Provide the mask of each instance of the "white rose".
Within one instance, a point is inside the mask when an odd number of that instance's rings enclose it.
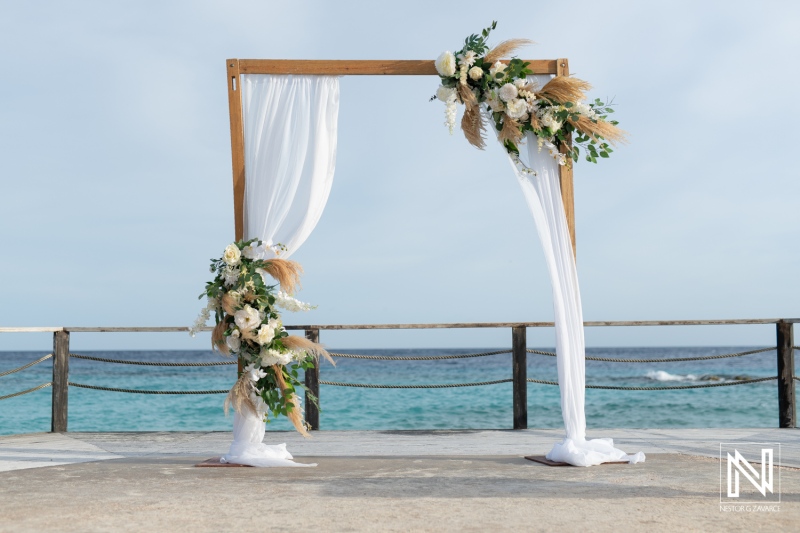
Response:
[[[275,329],[264,323],[259,329],[256,335],[256,339],[259,345],[264,345],[270,343],[274,339],[275,333]]]
[[[446,103],[455,102],[457,94],[456,89],[447,87],[442,85],[437,89],[436,98]]]
[[[468,73],[470,78],[475,81],[479,80],[483,77],[484,73],[483,69],[479,67],[475,66],[470,69]]]
[[[516,99],[518,95],[517,87],[510,83],[507,83],[501,87],[498,91],[498,95],[500,99],[506,102],[510,102],[511,100]]]
[[[236,311],[234,315],[234,320],[239,329],[245,331],[249,331],[258,326],[261,322],[259,311],[246,304],[243,309]]]
[[[527,114],[527,104],[524,100],[518,99],[513,99],[507,102],[507,107],[506,112],[511,118],[516,119],[522,118],[523,116]]]
[[[493,80],[497,80],[497,74],[501,74],[504,73],[507,67],[503,62],[497,61],[490,68],[490,74]]]
[[[232,334],[226,338],[226,343],[229,349],[233,352],[239,352],[241,345],[241,340],[240,335],[238,330],[234,330]]]
[[[223,255],[223,261],[230,266],[235,266],[239,264],[241,260],[241,253],[238,247],[234,244],[229,244],[226,248]]]
[[[446,77],[450,77],[454,75],[456,70],[456,64],[455,57],[450,51],[445,51],[439,56],[435,62],[435,67],[440,76]]]

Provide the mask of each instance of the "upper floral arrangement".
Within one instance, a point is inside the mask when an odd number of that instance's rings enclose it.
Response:
[[[291,296],[299,285],[300,265],[293,261],[270,257],[278,255],[282,249],[281,245],[271,246],[256,239],[232,243],[227,246],[221,258],[212,260],[210,269],[215,275],[199,298],[207,297],[207,305],[189,332],[193,335],[205,325],[213,312],[216,324],[212,333],[212,348],[224,354],[236,355],[243,371],[226,400],[226,407],[231,402],[237,411],[247,410],[267,420],[272,416],[286,415],[299,432],[308,435],[296,389],[305,388],[299,379],[299,370],[313,369],[321,356],[330,357],[322,346],[303,337],[289,335],[282,324],[280,310],[295,311],[308,311],[314,307]],[[317,400],[306,391],[312,402]]]
[[[495,21],[480,34],[467,37],[462,49],[454,53],[444,51],[434,63],[442,81],[434,97],[446,104],[446,123],[452,135],[456,120],[457,102],[465,106],[461,127],[467,140],[479,149],[485,148],[486,120],[491,120],[497,132],[497,137],[514,161],[519,165],[519,146],[527,132],[531,132],[536,138],[540,149],[546,146],[560,165],[567,165],[571,161],[577,162],[582,153],[587,161],[596,163],[599,158],[608,158],[613,151],[609,145],[625,141],[625,132],[617,127],[617,121],[607,119],[614,109],[598,99],[587,104],[585,92],[592,87],[586,82],[569,76],[555,76],[541,88],[527,77],[532,74],[528,63],[516,58],[500,61],[518,48],[533,42],[523,39],[514,39],[502,42],[490,50],[486,42],[490,33],[497,26]]]

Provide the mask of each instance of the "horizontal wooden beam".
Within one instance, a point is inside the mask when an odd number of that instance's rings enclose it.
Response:
[[[317,75],[437,75],[433,60],[318,60],[228,59],[228,66],[238,61],[240,74],[294,74]],[[530,62],[529,68],[536,74],[556,74],[558,69],[558,60],[523,60]]]
[[[457,329],[480,328],[541,327],[553,327],[553,322],[497,322],[487,323],[437,323],[431,324],[419,323],[397,324],[339,324],[317,325],[287,325],[285,329],[294,330],[308,330],[312,329],[327,330],[361,330],[394,329]],[[780,322],[791,323],[800,323],[800,318],[781,319],[776,317],[767,319],[731,319],[640,321],[585,321],[583,325],[587,327],[620,326],[699,326],[720,325],[759,325],[776,324]],[[29,332],[47,332],[64,331],[76,333],[92,333],[107,332],[122,333],[145,332],[186,332],[190,329],[185,326],[159,327],[110,326],[96,326],[92,327],[0,327],[0,333]],[[204,327],[199,331],[211,331],[212,327]]]

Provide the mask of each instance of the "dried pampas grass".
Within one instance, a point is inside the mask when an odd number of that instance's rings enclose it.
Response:
[[[569,120],[578,131],[599,140],[601,138],[608,141],[613,144],[623,144],[627,143],[627,132],[609,122],[602,120],[594,122],[586,116],[580,115],[577,121]]]
[[[215,325],[212,331],[211,338],[212,350],[217,351],[224,355],[230,355],[229,349],[225,341],[224,333],[227,328],[227,323],[223,321]]]
[[[527,39],[511,39],[502,42],[489,51],[483,61],[494,64],[496,61],[505,57],[510,57],[511,54],[519,48],[536,43]]]
[[[471,145],[482,150],[486,147],[485,136],[486,127],[478,105],[466,107],[461,122],[461,127],[465,137]]]
[[[287,404],[293,407],[287,410],[287,416],[299,433],[305,437],[310,437],[303,415],[303,411],[298,400],[298,396],[291,392],[287,392],[287,385],[283,373],[283,368],[279,365],[275,365],[271,367],[276,377],[276,381]]]
[[[229,294],[231,293],[226,292],[221,299],[221,305],[225,313],[229,315],[234,315],[236,302],[234,298]]]
[[[303,337],[290,335],[281,339],[284,345],[290,350],[298,352],[305,352],[311,354],[318,360],[320,356],[325,357],[329,362],[335,366],[335,362],[325,348],[320,344]]]
[[[591,85],[587,82],[576,78],[564,76],[556,76],[549,81],[542,89],[537,92],[537,96],[540,96],[556,102],[579,102],[586,98],[585,92],[591,89]]]
[[[224,408],[226,415],[232,405],[236,412],[241,413],[245,410],[249,411],[255,415],[258,415],[256,407],[250,396],[254,390],[249,377],[246,373],[243,372],[226,397],[224,404]]]
[[[503,145],[506,141],[510,141],[517,146],[522,137],[522,134],[520,130],[520,124],[517,120],[513,119],[506,114],[504,117],[503,128],[498,134],[498,139]]]
[[[280,259],[272,259],[265,262],[264,270],[279,282],[281,289],[288,294],[294,294],[300,285],[300,275],[303,271],[301,265],[295,261]]]

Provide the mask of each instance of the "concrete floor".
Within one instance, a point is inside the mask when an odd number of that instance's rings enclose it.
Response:
[[[594,531],[794,531],[800,527],[800,470],[786,466],[779,468],[781,503],[769,511],[754,508],[733,511],[730,503],[720,504],[719,442],[781,442],[783,465],[800,466],[800,432],[793,430],[605,430],[590,436],[611,436],[627,452],[645,451],[648,461],[637,465],[605,465],[589,468],[549,467],[525,460],[521,455],[545,453],[562,433],[555,431],[321,432],[304,441],[293,433],[267,433],[269,443],[286,442],[298,461],[319,463],[317,468],[196,468],[193,464],[225,452],[231,435],[224,433],[45,434],[0,437],[0,507],[0,531],[292,531],[313,529],[323,531],[480,531],[486,530],[561,531],[587,530]]]

